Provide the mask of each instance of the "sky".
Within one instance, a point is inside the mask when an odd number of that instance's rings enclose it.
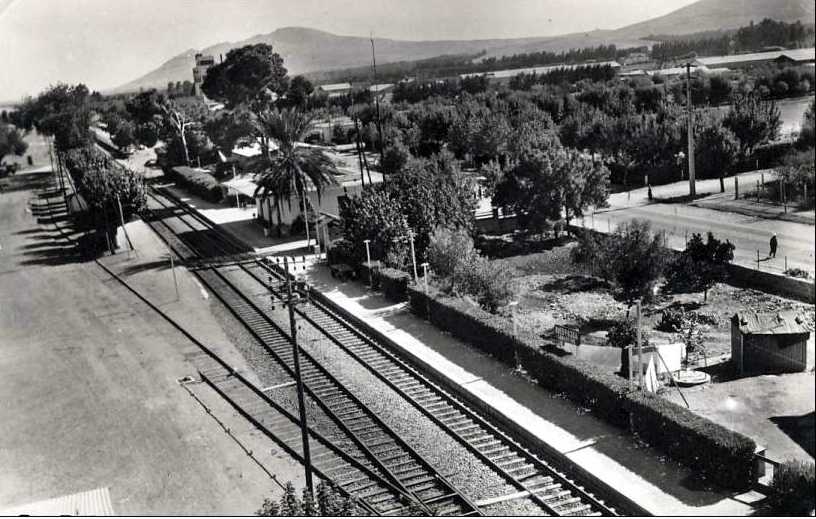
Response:
[[[18,100],[25,95],[35,95],[50,84],[60,81],[69,83],[84,82],[92,89],[102,90],[123,84],[155,68],[168,59],[191,48],[201,48],[223,41],[238,41],[286,26],[305,26],[339,34],[415,40],[503,38],[556,35],[597,29],[612,29],[662,15],[689,4],[695,0],[0,0],[0,61],[4,70],[0,77],[0,100]]]

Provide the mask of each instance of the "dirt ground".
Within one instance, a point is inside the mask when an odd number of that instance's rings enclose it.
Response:
[[[581,268],[572,265],[568,253],[575,243],[568,243],[543,252],[497,260],[509,266],[514,276],[513,284],[520,303],[516,311],[517,325],[531,329],[540,335],[549,334],[555,324],[580,326],[585,344],[605,345],[605,332],[616,321],[626,317],[627,306],[613,297],[608,285],[601,280],[590,277]],[[704,335],[707,355],[712,364],[730,359],[730,318],[737,312],[750,309],[760,312],[773,312],[795,308],[804,310],[811,318],[811,324],[816,318],[814,306],[753,290],[734,287],[726,284],[717,284],[710,290],[706,301],[702,292],[684,294],[660,293],[651,304],[643,307],[643,328],[653,343],[666,343],[677,342],[676,334],[656,330],[664,309],[680,307],[715,318],[717,325],[708,325]]]
[[[266,496],[280,496],[280,489],[259,464],[283,482],[291,480],[300,488],[302,469],[199,383],[188,388],[213,414],[209,414],[176,379],[196,373],[197,348],[92,262],[81,262],[55,226],[68,225],[56,208],[57,199],[42,200],[34,188],[43,186],[49,174],[17,174],[0,200],[0,360],[0,510],[53,497],[108,486],[115,513],[127,515],[249,515],[256,511]],[[138,253],[104,258],[106,262],[169,313],[240,367],[242,360],[210,315],[211,302],[188,272],[177,269],[181,297],[176,301],[172,276],[163,247],[137,224],[130,229]],[[254,451],[257,462],[247,455],[245,449]]]

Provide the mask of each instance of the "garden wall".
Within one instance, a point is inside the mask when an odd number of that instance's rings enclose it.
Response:
[[[488,313],[461,300],[430,295],[409,286],[407,290],[412,309],[415,313],[467,343],[511,366],[519,362],[538,384],[552,391],[565,394],[578,403],[592,409],[594,414],[620,427],[626,428],[651,445],[700,473],[704,478],[726,488],[743,489],[749,488],[755,479],[753,458],[756,446],[754,441],[662,398],[639,392],[631,392],[623,379],[568,356],[561,356],[541,339],[524,330],[515,338],[507,331],[513,328],[508,319]]]

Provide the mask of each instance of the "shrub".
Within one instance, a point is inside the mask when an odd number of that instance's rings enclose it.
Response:
[[[279,501],[266,498],[255,515],[263,517],[298,516],[319,517],[334,516],[357,516],[368,515],[355,498],[351,497],[337,488],[321,480],[316,489],[316,496],[312,495],[305,487],[302,492],[302,498],[298,498],[294,485],[290,482],[286,483],[283,494]]]
[[[790,460],[784,462],[774,469],[774,476],[771,484],[772,494],[769,498],[768,506],[772,515],[780,516],[791,515],[800,516],[813,515],[813,511],[816,506],[814,502],[814,485],[816,481],[813,461]]]
[[[327,253],[327,260],[330,265],[344,263],[351,266],[355,264],[356,253],[354,249],[354,245],[349,241],[345,239],[338,239],[331,243],[331,245]]]
[[[407,288],[409,282],[411,278],[410,275],[402,271],[390,268],[384,268],[379,270],[377,277],[379,278],[379,284],[386,298],[395,302],[401,302],[405,301]]]
[[[622,225],[610,236],[601,236],[591,232],[584,232],[572,254],[573,262],[591,265],[593,273],[608,281],[614,281],[617,288],[616,296],[631,305],[639,298],[647,299],[652,296],[652,288],[656,280],[662,273],[665,256],[662,246],[664,239],[663,232],[652,233],[650,222],[643,220],[633,220]]]
[[[682,323],[682,319],[683,311],[680,309],[675,309],[669,308],[662,311],[660,320],[656,328],[657,330],[670,333],[677,333]]]
[[[691,236],[684,251],[672,262],[667,272],[667,284],[675,290],[704,291],[704,300],[707,300],[707,292],[715,283],[725,281],[728,273],[728,265],[733,259],[733,252],[735,247],[728,239],[724,242],[716,239],[710,231],[707,235],[707,241],[703,242],[702,236],[696,233]]]
[[[185,167],[180,167],[172,170],[173,172],[172,176],[178,183],[187,188],[194,194],[214,203],[220,202],[223,197],[223,191],[222,187],[213,176],[207,172]]]
[[[809,272],[799,268],[789,268],[783,273],[786,275],[792,277],[804,279],[809,279],[810,275]]]

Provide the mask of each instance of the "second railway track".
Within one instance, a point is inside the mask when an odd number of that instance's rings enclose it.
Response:
[[[511,435],[431,380],[409,361],[379,342],[339,313],[318,293],[314,292],[311,304],[295,308],[298,315],[333,345],[387,386],[469,452],[494,474],[517,491],[514,498],[529,498],[545,515],[614,515],[629,513],[623,506],[615,508],[557,467],[557,462],[545,460],[529,451]],[[310,400],[328,420],[329,426],[320,432],[322,439],[337,448],[348,449],[358,471],[369,471],[371,477],[380,480],[368,486],[386,488],[382,502],[414,501],[414,511],[447,515],[482,515],[480,508],[362,403],[342,381],[304,351],[303,380]],[[197,275],[264,349],[270,363],[275,363],[288,378],[293,378],[290,339],[273,317],[253,300],[260,292],[279,298],[278,287],[286,275],[276,263],[249,256],[250,249],[222,232],[175,197],[166,193],[155,193],[154,216],[147,215],[150,224],[179,256],[189,261]],[[394,505],[376,508],[376,513],[404,513],[406,509]],[[168,224],[164,219],[176,219],[187,232]],[[227,381],[230,377],[212,378],[202,373],[204,380],[217,385],[213,380]],[[271,402],[263,402],[252,409],[256,412]]]

